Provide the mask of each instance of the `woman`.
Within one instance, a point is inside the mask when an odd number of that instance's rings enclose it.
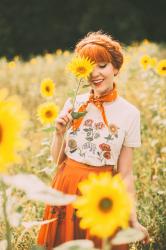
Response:
[[[115,82],[115,78],[119,72],[123,62],[123,56],[120,44],[109,36],[99,31],[99,32],[88,33],[76,46],[75,51],[78,55],[87,57],[96,63],[94,68],[88,79],[91,88],[90,92],[77,96],[74,111],[87,111],[84,117],[73,120],[70,113],[72,104],[70,98],[66,102],[62,111],[56,121],[56,131],[54,135],[51,151],[54,160],[60,163],[59,169],[52,183],[52,187],[70,194],[79,194],[77,187],[79,182],[87,177],[90,172],[98,173],[104,171],[109,171],[113,174],[120,172],[124,180],[131,195],[135,197],[132,169],[132,164],[133,148],[141,146],[140,135],[140,112],[136,107],[117,94],[117,90]],[[88,231],[79,229],[79,219],[75,217],[75,212],[71,205],[58,207],[47,206],[44,215],[44,219],[56,218],[56,221],[42,226],[39,233],[38,240],[38,244],[43,245],[49,250],[53,247],[70,240],[77,239],[92,239],[97,247],[101,247],[101,241],[95,237],[90,237]],[[134,206],[130,220],[131,226],[141,229],[145,234],[144,243],[149,243],[149,236],[147,230],[138,222],[135,208]],[[129,249],[127,245],[113,247],[113,250],[117,249],[122,250]],[[64,146],[62,143],[62,137],[66,131]]]

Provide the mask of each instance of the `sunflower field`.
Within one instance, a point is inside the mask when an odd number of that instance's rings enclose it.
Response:
[[[68,71],[66,66],[73,56],[71,52],[59,49],[54,52],[33,57],[28,61],[24,61],[17,55],[11,62],[4,58],[0,58],[0,184],[0,249],[17,250],[44,249],[36,246],[36,239],[45,205],[49,201],[44,196],[44,192],[31,192],[35,188],[35,184],[43,188],[49,186],[56,170],[56,166],[51,157],[50,150],[54,129],[54,121],[68,97],[74,97],[74,92],[76,88],[76,79]],[[134,43],[124,48],[125,60],[120,73],[116,78],[119,94],[137,107],[141,113],[141,133],[142,143],[141,147],[134,150],[133,167],[137,200],[137,213],[139,222],[147,228],[150,235],[150,242],[147,246],[137,242],[130,245],[130,250],[166,250],[166,213],[165,209],[166,201],[166,120],[166,49],[164,45],[145,40],[140,43]],[[86,93],[90,88],[81,87],[79,93]],[[60,197],[68,203],[73,197]],[[50,196],[57,195],[48,190]],[[11,243],[6,248],[6,240]]]

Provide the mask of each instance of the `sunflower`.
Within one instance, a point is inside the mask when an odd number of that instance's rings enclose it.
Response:
[[[40,105],[39,106],[37,110],[37,113],[38,117],[42,124],[46,124],[53,123],[56,118],[58,114],[59,109],[57,105],[56,105],[52,102],[48,102],[44,103]]]
[[[55,55],[59,55],[57,56],[62,55],[62,50],[61,49],[57,49],[55,53],[57,54]]]
[[[122,180],[119,174],[112,177],[110,173],[106,172],[98,175],[91,173],[87,179],[79,183],[79,189],[82,195],[77,198],[73,205],[77,210],[77,216],[81,217],[80,226],[83,229],[89,229],[90,233],[101,238],[106,238],[114,234],[118,228],[124,228],[128,227],[128,225],[132,204],[126,189],[125,185]]]
[[[28,116],[26,112],[22,108],[20,100],[16,96],[8,97],[8,92],[6,89],[2,89],[1,91],[0,89],[0,172],[4,172],[10,164],[15,163],[17,163],[20,159],[21,158],[17,155],[19,151],[25,149],[26,145],[27,147],[27,142],[21,135],[25,128],[26,123]]]
[[[156,68],[157,73],[161,76],[166,76],[166,59],[162,59],[164,60],[160,60],[157,65]]]
[[[147,55],[145,55],[141,57],[140,62],[141,66],[146,70],[151,63],[151,57]]]
[[[54,82],[50,79],[44,79],[41,83],[40,88],[40,92],[43,97],[52,97],[54,93],[55,87],[55,86]]]
[[[8,64],[8,66],[11,70],[12,69],[16,67],[16,63],[14,61],[10,61]]]
[[[67,66],[68,70],[72,72],[75,76],[79,78],[83,78],[87,79],[87,78],[92,71],[95,65],[95,63],[93,62],[88,58],[77,56],[75,56]]]
[[[150,64],[153,69],[155,67],[157,63],[157,59],[154,57],[152,57],[150,61]]]

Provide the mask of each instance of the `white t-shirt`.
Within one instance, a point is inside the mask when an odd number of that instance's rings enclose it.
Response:
[[[103,104],[105,112],[109,126],[107,127],[104,122],[100,111],[93,103],[89,103],[87,107],[86,111],[88,111],[84,117],[78,129],[74,133],[71,126],[66,133],[66,141],[65,154],[70,158],[82,163],[98,167],[105,165],[115,165],[117,168],[117,163],[120,152],[122,145],[129,147],[141,147],[140,128],[140,111],[136,107],[120,96],[118,96],[116,100],[112,102],[104,102]],[[89,97],[89,93],[85,93],[87,94],[78,95],[75,102],[74,111],[78,111],[79,108],[83,103],[87,101]],[[72,103],[70,97],[66,102],[60,114],[66,114],[68,109],[72,107]]]

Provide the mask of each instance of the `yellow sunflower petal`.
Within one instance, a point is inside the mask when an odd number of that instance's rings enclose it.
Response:
[[[18,154],[19,151],[24,149],[27,145],[27,141],[23,138],[22,134],[26,126],[26,125],[28,118],[27,112],[23,109],[21,103],[19,99],[15,97],[8,97],[7,99],[7,90],[2,89],[2,92],[0,89],[0,172],[1,172],[5,171],[10,164],[18,162],[20,158]]]
[[[39,119],[42,124],[49,124],[54,122],[57,116],[59,111],[59,107],[52,102],[48,102],[44,103],[40,105],[39,106],[37,110],[37,115]]]
[[[140,60],[140,64],[143,68],[145,70],[150,66],[151,62],[151,57],[149,55],[146,55],[142,56]]]
[[[131,200],[126,190],[126,186],[122,180],[120,175],[116,175],[113,177],[109,172],[105,172],[98,175],[92,174],[85,180],[80,183],[79,186],[82,196],[78,197],[76,201],[73,204],[74,207],[78,209],[77,212],[77,216],[81,217],[80,227],[84,228],[88,228],[92,234],[102,238],[111,236],[117,228],[121,227],[123,228],[128,226],[129,219],[132,206]]]
[[[75,56],[67,66],[68,70],[72,73],[77,77],[79,78],[83,78],[87,79],[87,78],[90,74],[92,71],[94,67],[95,63],[93,62],[88,58],[77,56]]]
[[[166,59],[162,59],[164,60],[160,60],[158,63],[156,67],[156,72],[161,76],[166,76]]]
[[[41,83],[40,88],[40,92],[43,97],[52,97],[54,95],[55,87],[55,83],[50,79],[44,79]]]

